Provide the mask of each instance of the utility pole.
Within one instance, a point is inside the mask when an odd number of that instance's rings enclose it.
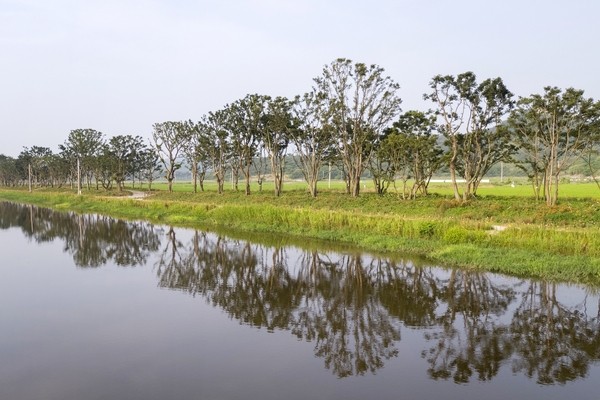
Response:
[[[77,161],[77,181],[78,195],[80,195],[82,194],[81,187],[81,172],[80,159],[78,156]]]
[[[28,167],[28,181],[29,191],[31,194],[32,190],[32,186],[31,169],[31,165],[29,162]]]
[[[503,182],[503,163],[501,160],[500,164],[501,168],[501,174],[500,179],[501,177],[501,182]]]
[[[331,187],[331,160],[329,163],[329,168],[328,175],[329,173],[328,180],[328,189],[332,188]]]

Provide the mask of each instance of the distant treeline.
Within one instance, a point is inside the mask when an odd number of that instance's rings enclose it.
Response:
[[[25,184],[32,181],[37,185],[60,185],[86,181],[88,188],[94,183],[109,190],[114,182],[119,189],[125,179],[151,182],[162,174],[168,182],[170,191],[177,171],[185,164],[190,171],[195,192],[209,173],[217,181],[219,193],[223,191],[226,177],[231,177],[236,191],[239,179],[244,179],[245,193],[250,196],[250,181],[255,178],[261,187],[266,175],[273,181],[276,197],[281,193],[284,177],[305,179],[312,196],[317,196],[317,183],[331,167],[335,177],[345,180],[347,193],[355,197],[360,193],[361,179],[372,179],[378,194],[384,194],[391,185],[400,185],[402,197],[410,199],[426,194],[432,175],[444,172],[450,175],[456,201],[464,201],[475,196],[484,176],[498,173],[500,161],[513,166],[530,179],[535,196],[550,205],[556,203],[561,174],[572,173],[594,176],[599,167],[597,150],[600,146],[600,103],[585,97],[583,90],[545,87],[542,93],[516,99],[499,77],[478,82],[472,71],[457,75],[436,75],[429,83],[429,91],[423,97],[432,103],[432,110],[401,112],[401,100],[398,96],[399,85],[378,66],[337,59],[325,67],[309,92],[291,99],[252,94],[205,115],[198,121],[170,121],[154,124],[148,146],[141,137],[119,136],[106,140],[103,134],[92,129],[73,129],[57,155],[38,145],[26,149],[16,159],[0,155],[0,180],[3,185]]]

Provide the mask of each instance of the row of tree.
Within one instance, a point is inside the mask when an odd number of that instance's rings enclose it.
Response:
[[[76,183],[80,192],[82,184],[86,183],[89,190],[95,182],[96,190],[101,186],[105,189],[111,189],[114,182],[120,192],[126,178],[132,179],[134,186],[136,179],[140,182],[144,179],[150,185],[160,170],[155,149],[145,144],[141,136],[121,135],[106,139],[102,133],[92,129],[78,129],[70,132],[66,141],[59,146],[59,153],[53,153],[50,148],[37,146],[25,148],[16,159],[0,154],[0,182],[4,185],[14,185],[30,183],[28,185],[60,187],[68,182],[72,189]]]
[[[302,173],[312,196],[317,196],[317,183],[322,177],[320,172],[324,166],[334,166],[341,171],[349,195],[358,196],[365,171],[369,171],[378,194],[384,194],[392,185],[406,199],[425,194],[432,176],[442,169],[450,172],[455,200],[464,201],[475,196],[480,183],[493,166],[502,161],[516,163],[530,178],[537,199],[544,199],[549,205],[556,204],[561,173],[575,162],[593,154],[600,143],[600,103],[585,97],[581,90],[546,87],[543,94],[536,94],[516,100],[500,78],[487,79],[479,83],[472,71],[457,75],[435,76],[429,83],[430,92],[423,96],[434,106],[427,112],[411,111],[401,114],[398,86],[379,66],[339,59],[325,66],[311,91],[293,99],[252,94],[205,115],[198,121],[171,121],[154,124],[149,148],[140,137],[117,136],[107,141],[100,132],[88,129],[73,130],[56,156],[47,148],[36,147],[26,148],[16,160],[0,155],[0,179],[4,185],[27,181],[42,184],[81,183],[83,176],[89,187],[92,180],[108,189],[114,181],[119,189],[126,178],[154,180],[159,160],[170,190],[177,170],[185,163],[190,167],[195,192],[199,182],[201,191],[207,173],[213,174],[221,194],[228,172],[237,191],[240,176],[245,182],[245,193],[250,196],[250,178],[255,176],[261,188],[266,174],[272,177],[276,197],[281,193],[288,150]]]
[[[434,105],[429,112],[411,111],[401,114],[397,83],[384,75],[381,67],[339,59],[325,67],[321,76],[314,79],[315,85],[311,91],[292,100],[256,95],[250,95],[205,116],[198,122],[168,122],[154,125],[153,140],[163,163],[170,186],[179,165],[178,156],[182,151],[191,166],[194,183],[197,175],[212,170],[222,193],[226,170],[231,170],[237,189],[237,176],[241,173],[245,180],[246,194],[250,194],[250,176],[254,169],[260,184],[263,162],[268,159],[276,196],[280,194],[286,152],[291,149],[313,196],[317,196],[317,184],[323,164],[336,165],[346,182],[347,192],[355,197],[359,195],[361,175],[369,169],[378,194],[384,194],[391,184],[402,183],[402,198],[414,198],[419,194],[427,195],[427,188],[433,174],[443,169],[449,170],[455,199],[463,202],[475,195],[482,180],[492,167],[502,161],[515,163],[529,176],[537,199],[543,199],[550,205],[556,204],[561,173],[580,158],[594,154],[600,143],[600,103],[585,97],[582,90],[546,87],[543,94],[536,94],[516,100],[500,77],[479,82],[471,71],[458,75],[435,76],[430,83],[430,92],[423,96]]]
[[[183,153],[191,168],[193,180],[199,175],[203,177],[207,169],[212,170],[221,193],[227,170],[231,171],[236,189],[239,174],[245,179],[245,194],[250,195],[250,176],[258,173],[259,185],[262,181],[263,163],[268,160],[276,197],[281,193],[286,152],[291,149],[307,183],[312,196],[317,196],[317,183],[320,177],[319,172],[324,163],[335,164],[342,170],[348,192],[353,196],[359,196],[361,175],[368,167],[375,150],[377,140],[382,137],[391,120],[399,113],[401,100],[396,94],[398,86],[392,79],[383,75],[383,69],[375,65],[355,64],[346,59],[339,59],[324,68],[323,76],[315,79],[316,86],[309,93],[290,99],[253,94],[227,105],[222,109],[204,116],[199,122],[167,122],[154,125],[153,140],[165,170],[170,191],[175,172],[180,165],[179,158]]]

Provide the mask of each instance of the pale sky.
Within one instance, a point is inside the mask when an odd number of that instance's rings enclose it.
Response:
[[[422,98],[433,75],[473,71],[480,81],[500,76],[514,94],[523,96],[541,92],[546,85],[584,89],[588,97],[600,98],[599,80],[600,1],[507,0],[501,1],[473,0],[373,1],[253,0],[191,1],[177,0],[89,0],[0,0],[0,153],[17,156],[24,146],[43,145],[55,151],[72,129],[93,128],[109,137],[121,134],[150,136],[152,124],[169,120],[197,119],[249,93],[291,97],[308,91],[324,66],[339,57],[381,66],[401,87],[399,94],[403,101],[403,110],[431,108]]]

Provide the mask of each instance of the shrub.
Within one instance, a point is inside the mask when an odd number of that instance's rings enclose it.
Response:
[[[443,240],[448,243],[453,244],[467,243],[468,234],[469,232],[464,228],[459,226],[455,226],[450,228],[444,233]]]
[[[419,226],[419,236],[423,238],[431,238],[434,234],[435,233],[436,223],[432,221],[425,221],[427,222],[422,222]]]
[[[479,244],[485,242],[488,237],[487,233],[484,231],[480,230],[477,230],[473,231],[468,231],[467,240],[470,243]]]

